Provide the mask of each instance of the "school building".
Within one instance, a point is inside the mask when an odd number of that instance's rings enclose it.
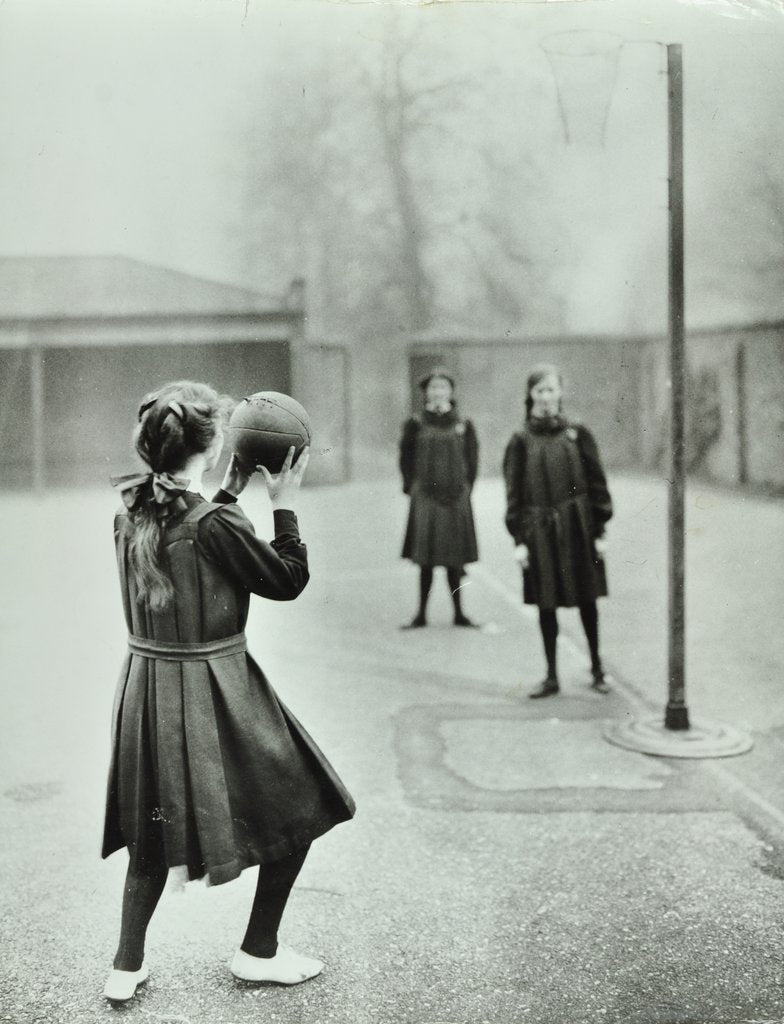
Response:
[[[289,392],[308,408],[315,428],[307,480],[312,484],[395,475],[401,423],[421,402],[416,380],[438,364],[445,364],[456,378],[461,411],[475,421],[480,441],[480,473],[498,475],[505,442],[522,421],[525,377],[533,363],[558,363],[565,375],[567,412],[592,427],[609,468],[665,472],[669,414],[667,339],[661,336],[604,335],[471,337],[434,333],[412,338],[399,334],[327,343],[307,335],[305,282],[296,279],[284,296],[271,296],[120,256],[0,257],[0,489],[91,484],[105,486],[111,474],[134,468],[129,438],[140,396],[160,383],[185,377],[205,380],[236,399],[260,389]],[[687,471],[719,483],[784,491],[784,321],[708,328],[687,331]]]
[[[287,296],[273,297],[120,256],[0,257],[0,486],[7,488],[107,483],[110,474],[135,468],[129,440],[141,395],[166,381],[184,378],[201,379],[237,399],[260,389],[293,393],[310,409],[319,428],[310,479],[326,481],[342,479],[346,472],[343,416],[339,409],[323,408],[317,381],[341,385],[345,376],[342,350],[327,346],[305,347],[303,282],[294,280]]]

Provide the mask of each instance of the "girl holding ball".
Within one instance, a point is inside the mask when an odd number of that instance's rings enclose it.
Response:
[[[528,695],[533,698],[547,697],[560,691],[556,655],[558,629],[557,608],[578,606],[590,653],[593,690],[603,694],[609,691],[600,654],[597,599],[608,594],[603,556],[605,525],[612,516],[612,503],[596,442],[587,427],[567,419],[562,412],[562,377],[557,367],[546,364],[535,367],[527,378],[525,424],[508,442],[503,463],[507,501],[505,523],[515,542],[515,557],[522,566],[524,603],[537,605],[548,673],[540,686]]]
[[[274,515],[275,539],[263,541],[236,502],[252,474],[233,455],[220,489],[211,502],[202,497],[202,476],[219,462],[228,410],[226,401],[207,385],[185,381],[169,384],[143,399],[133,441],[149,472],[113,479],[124,500],[114,527],[121,591],[128,632],[128,649],[116,692],[103,847],[104,858],[125,846],[129,855],[118,947],[104,993],[112,1001],[129,1000],[149,975],[143,954],[147,928],[172,867],[217,886],[233,880],[247,867],[259,866],[257,886],[244,938],[229,967],[240,980],[294,984],[319,974],[324,964],[278,944],[277,929],[290,892],[312,840],[353,815],[354,802],[318,747],[278,698],[247,649],[244,632],[251,594],[279,601],[294,600],[308,583],[308,562],[294,510],[308,459],[307,448],[293,466],[293,447],[277,476],[261,466]]]

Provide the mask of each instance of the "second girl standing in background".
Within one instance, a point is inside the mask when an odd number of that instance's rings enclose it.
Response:
[[[419,606],[416,615],[405,628],[425,627],[426,623],[426,608],[432,584],[434,567],[445,566],[454,609],[453,625],[470,627],[475,624],[463,613],[460,588],[465,565],[477,560],[478,554],[470,497],[478,467],[478,442],[472,422],[459,417],[454,400],[454,379],[445,371],[437,368],[419,382],[425,401],[423,413],[409,418],[404,425],[400,446],[399,464],[405,493],[411,496],[410,508],[402,555],[420,566]]]
[[[522,566],[524,603],[537,605],[547,665],[547,678],[528,696],[539,699],[559,692],[556,656],[558,629],[556,608],[578,606],[590,653],[593,689],[601,693],[609,692],[599,650],[597,598],[608,594],[603,556],[605,523],[612,517],[612,504],[595,439],[584,425],[567,420],[562,413],[562,378],[557,367],[547,364],[534,368],[528,377],[526,391],[526,420],[522,429],[513,435],[507,447],[503,464],[507,498],[506,525],[515,542],[515,556]]]

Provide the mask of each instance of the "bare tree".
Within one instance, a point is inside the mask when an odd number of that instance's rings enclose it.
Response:
[[[770,152],[756,156],[750,161],[745,173],[734,176],[732,193],[723,195],[721,202],[712,202],[709,217],[704,217],[699,227],[699,245],[694,247],[701,255],[695,275],[696,294],[695,305],[731,298],[747,320],[778,319],[784,315],[784,183]]]
[[[248,194],[248,215],[257,226],[255,258],[286,264],[288,274],[306,274],[312,303],[320,308],[324,330],[346,336],[415,334],[446,325],[490,332],[505,324],[518,331],[537,319],[553,327],[563,316],[550,284],[552,231],[540,221],[547,176],[532,173],[533,162],[518,139],[509,144],[510,126],[504,116],[494,117],[495,99],[506,91],[493,66],[465,62],[466,41],[426,31],[421,17],[404,22],[396,8],[387,12],[380,35],[348,54],[345,42],[325,40],[302,62],[264,84],[249,133],[251,165],[255,168]]]

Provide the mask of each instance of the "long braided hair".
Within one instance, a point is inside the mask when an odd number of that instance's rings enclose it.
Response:
[[[188,381],[180,381],[168,384],[144,397],[138,412],[138,422],[133,435],[133,442],[138,454],[154,473],[178,474],[192,456],[208,450],[227,419],[232,400],[218,394],[210,385]],[[168,510],[154,501],[151,481],[144,485],[129,515],[131,530],[129,542],[129,558],[137,583],[139,601],[147,603],[151,609],[160,610],[166,607],[173,595],[174,590],[171,578],[161,564],[161,547],[163,536],[163,522]]]

